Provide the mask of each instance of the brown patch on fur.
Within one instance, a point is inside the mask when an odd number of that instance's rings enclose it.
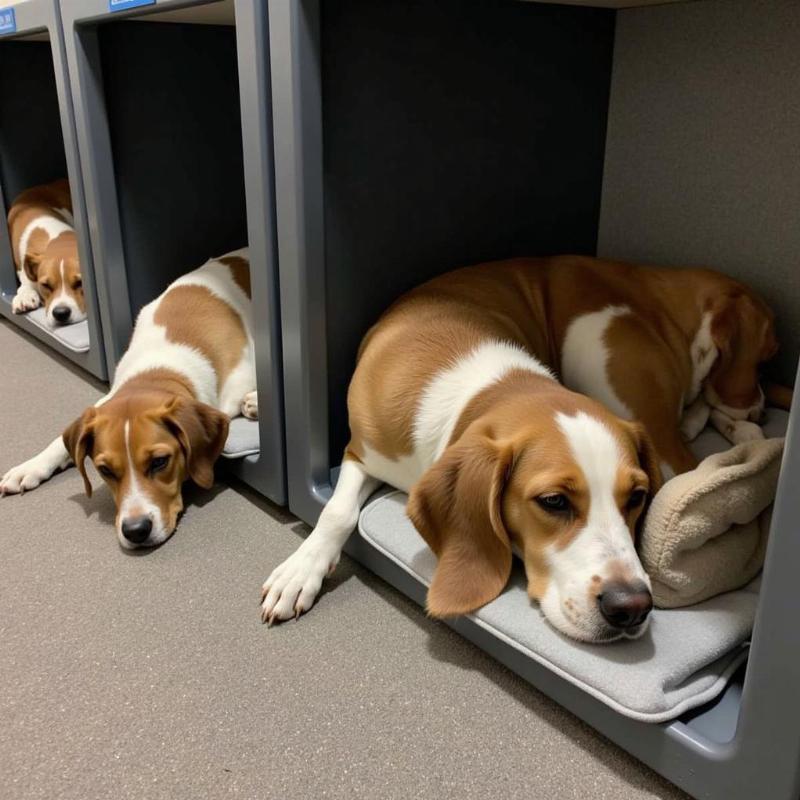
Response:
[[[228,375],[239,365],[248,338],[239,313],[226,302],[217,297],[205,287],[194,285],[181,285],[171,289],[162,296],[154,316],[154,323],[165,327],[167,339],[172,342],[189,346],[199,350],[211,363],[216,373],[218,389],[223,385]]]
[[[225,256],[216,260],[228,266],[235,282],[244,292],[249,299],[251,296],[251,282],[249,262],[244,258],[237,256]]]

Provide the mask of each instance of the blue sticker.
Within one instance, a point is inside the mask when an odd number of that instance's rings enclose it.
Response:
[[[0,35],[16,32],[16,24],[14,8],[0,8]]]
[[[155,4],[156,0],[108,0],[109,11],[112,12],[120,11],[147,5]]]

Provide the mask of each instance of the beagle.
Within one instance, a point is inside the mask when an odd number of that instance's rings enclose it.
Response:
[[[40,454],[7,472],[0,481],[0,494],[24,493],[74,462],[82,476],[88,496],[93,490],[85,469],[85,458],[90,458],[112,492],[117,506],[116,529],[120,544],[127,549],[161,544],[173,533],[183,507],[181,486],[188,477],[205,489],[213,486],[213,467],[226,442],[230,418],[242,414],[254,420],[259,416],[251,319],[248,251],[244,248],[213,260],[173,282],[162,295],[140,311],[128,349],[119,362],[110,392],[89,408]]]
[[[388,310],[364,338],[347,398],[351,436],[334,494],[322,512],[316,528],[289,559],[276,568],[262,587],[262,620],[272,624],[309,610],[325,576],[333,570],[365,500],[384,481],[410,493],[407,514],[439,559],[426,602],[431,616],[446,617],[471,612],[496,597],[508,583],[514,548],[524,560],[530,597],[538,601],[545,617],[559,630],[579,640],[603,642],[642,634],[652,606],[649,580],[639,561],[634,544],[636,528],[648,498],[662,484],[656,453],[643,426],[618,417],[599,403],[560,385],[549,368],[548,326],[542,324],[531,291],[490,268],[453,272],[411,291]]]
[[[33,310],[45,304],[47,324],[51,327],[79,322],[87,318],[76,235],[73,227],[72,206],[69,185],[66,180],[59,180],[52,183],[28,189],[18,196],[9,210],[8,223],[13,255],[20,285],[12,303],[12,311],[18,314]]]

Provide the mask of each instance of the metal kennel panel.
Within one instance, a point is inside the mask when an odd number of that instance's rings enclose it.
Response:
[[[275,237],[267,14],[262,0],[241,0],[212,3],[169,0],[133,5],[111,3],[107,0],[69,0],[61,5],[91,220],[91,235],[105,289],[104,312],[108,320],[108,357],[110,374],[125,349],[137,312],[173,280],[213,257],[249,244],[253,318],[259,398],[258,454],[226,462],[231,470],[258,491],[278,503],[284,502],[283,405]]]
[[[0,229],[0,314],[50,348],[102,379],[107,375],[92,257],[62,29],[56,0],[29,0],[3,11],[8,23],[0,27],[0,203],[3,219]],[[63,177],[69,178],[86,304],[89,346],[79,352],[69,347],[53,334],[35,324],[25,315],[12,314],[11,303],[17,289],[17,277],[5,219],[9,207],[17,195],[25,189]]]

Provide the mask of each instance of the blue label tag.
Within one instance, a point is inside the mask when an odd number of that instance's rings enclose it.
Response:
[[[10,33],[16,32],[16,24],[14,8],[8,7],[10,8],[0,8],[0,35]]]
[[[156,0],[108,0],[109,11],[113,12],[125,10],[141,6],[155,4]]]

